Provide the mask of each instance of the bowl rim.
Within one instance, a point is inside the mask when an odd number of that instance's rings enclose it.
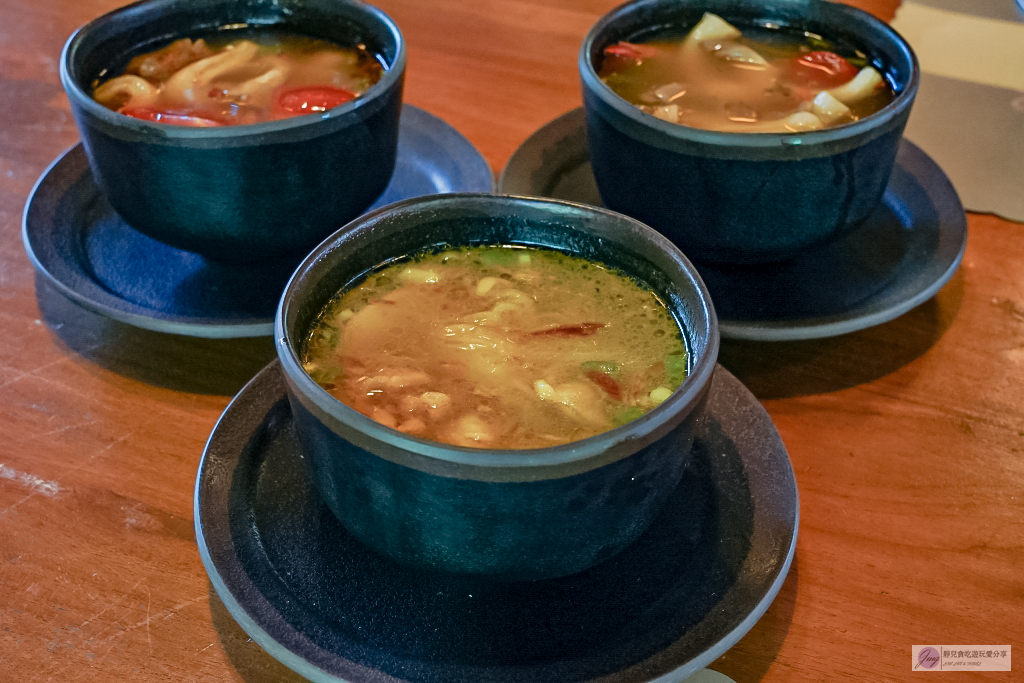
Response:
[[[706,393],[717,362],[720,340],[717,318],[710,295],[695,267],[674,244],[646,224],[619,213],[581,203],[536,197],[482,193],[452,193],[418,197],[391,204],[359,217],[332,234],[313,250],[295,270],[281,297],[274,321],[275,345],[287,383],[303,399],[346,427],[382,445],[389,453],[375,453],[382,457],[398,460],[416,468],[418,458],[464,467],[512,472],[569,465],[572,472],[585,471],[626,457],[664,435],[695,408]],[[379,221],[395,214],[412,213],[423,209],[497,203],[574,211],[628,222],[665,253],[695,290],[708,329],[703,352],[694,362],[687,377],[669,398],[637,419],[585,439],[550,447],[527,449],[495,449],[463,447],[411,436],[384,426],[338,400],[317,384],[303,369],[296,348],[296,340],[287,328],[286,322],[296,289],[305,283],[306,275],[347,239],[373,229]]]
[[[901,115],[912,103],[918,89],[920,80],[920,66],[915,53],[909,44],[895,29],[868,12],[846,4],[811,0],[810,4],[817,4],[828,12],[836,12],[840,15],[851,15],[865,21],[892,41],[909,59],[911,66],[910,75],[904,88],[882,109],[854,122],[812,131],[780,133],[758,132],[729,132],[698,128],[664,121],[642,111],[614,92],[598,75],[590,56],[594,44],[608,28],[637,9],[658,4],[678,4],[680,0],[628,0],[602,16],[588,31],[578,53],[577,65],[584,87],[619,114],[642,126],[668,137],[718,147],[775,148],[789,146],[819,146],[871,133]],[[687,4],[700,5],[699,0],[683,0]]]
[[[338,4],[348,5],[362,12],[365,18],[379,21],[393,37],[396,47],[394,58],[377,83],[373,84],[363,95],[324,112],[318,112],[271,121],[206,128],[200,128],[152,122],[123,115],[98,103],[79,84],[71,74],[76,70],[71,63],[81,44],[90,33],[124,17],[189,4],[180,0],[138,0],[133,3],[100,15],[74,31],[63,46],[59,63],[60,81],[69,97],[90,114],[109,125],[170,140],[193,140],[230,139],[263,135],[300,128],[322,121],[337,119],[366,106],[390,90],[403,77],[407,59],[405,40],[396,23],[379,8],[356,0],[337,0]],[[268,22],[245,21],[246,25],[259,27],[288,26],[288,12],[280,11],[276,21]],[[282,2],[266,2],[273,7],[282,8]],[[237,2],[242,9],[249,3]]]

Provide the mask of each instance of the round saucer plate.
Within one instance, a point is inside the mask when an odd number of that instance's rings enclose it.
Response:
[[[878,208],[864,224],[839,239],[809,251],[790,261],[760,266],[701,264],[696,265],[712,296],[723,337],[767,341],[781,341],[836,336],[890,321],[932,297],[954,275],[966,247],[967,225],[963,207],[948,178],[929,156],[911,143],[903,139],[889,185]],[[541,127],[515,151],[501,175],[497,191],[504,194],[544,196],[598,205],[602,204],[589,162],[583,109],[579,107]]]
[[[199,551],[215,590],[240,626],[271,655],[311,681],[338,683],[674,683],[695,674],[739,640],[764,613],[782,585],[794,555],[799,513],[797,486],[784,445],[763,407],[736,378],[719,366],[714,377],[708,413],[694,443],[693,461],[665,509],[639,540],[618,555],[583,573],[550,581],[499,583],[408,570],[374,553],[350,536],[320,499],[307,476],[277,361],[260,372],[230,403],[209,438],[197,476],[193,511]],[[708,671],[701,680],[721,680]]]
[[[82,144],[77,144],[54,161],[37,182],[24,208],[22,237],[27,254],[39,272],[69,298],[95,312],[141,328],[195,337],[230,338],[271,335],[278,299],[296,263],[245,265],[226,265],[165,245],[129,227],[113,210],[95,184]],[[400,200],[427,194],[467,191],[492,192],[495,180],[487,162],[468,140],[441,119],[411,105],[403,105],[396,168],[389,186],[369,210]]]

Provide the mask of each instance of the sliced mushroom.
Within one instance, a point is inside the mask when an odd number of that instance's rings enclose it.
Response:
[[[94,98],[102,105],[115,110],[127,107],[145,107],[154,103],[159,93],[157,88],[141,77],[132,75],[124,75],[112,79],[98,86],[94,93]]]
[[[699,43],[709,40],[727,40],[736,38],[742,35],[739,30],[717,15],[705,11],[699,23],[687,34],[686,42]]]
[[[251,61],[259,53],[259,47],[255,42],[242,40],[226,46],[224,50],[212,56],[195,62],[179,70],[165,82],[165,96],[180,103],[194,103],[197,99],[196,88],[201,89],[219,77]]]
[[[164,81],[182,68],[201,59],[211,56],[213,53],[201,38],[194,42],[188,38],[182,38],[153,53],[137,56],[130,61],[126,69],[126,73],[138,75],[157,82]]]
[[[667,105],[653,107],[651,113],[657,118],[673,123],[679,123],[679,107],[675,104],[671,104]]]
[[[449,432],[449,436],[452,442],[458,445],[469,446],[476,446],[489,443],[495,438],[491,426],[477,415],[470,414],[460,417],[454,424]]]
[[[824,124],[830,125],[844,119],[848,119],[852,118],[852,113],[849,107],[844,104],[826,91],[822,91],[813,99],[812,103],[811,112],[817,116]]]
[[[273,59],[271,68],[258,76],[246,80],[238,84],[223,89],[221,95],[225,99],[241,103],[252,104],[259,106],[268,106],[274,89],[283,84],[287,78],[290,68],[288,64],[282,59]]]
[[[686,94],[686,86],[673,82],[652,88],[640,96],[641,100],[651,104],[666,103],[670,103]]]
[[[823,121],[812,113],[806,112],[797,112],[788,116],[781,120],[782,125],[785,130],[792,132],[800,132],[818,130],[824,126]]]
[[[572,382],[554,386],[542,379],[535,381],[533,387],[536,394],[541,400],[555,402],[563,414],[577,421],[596,426],[601,426],[607,423],[600,397],[589,384]]]
[[[865,99],[873,94],[876,89],[883,83],[883,78],[877,70],[870,66],[864,68],[852,79],[844,85],[828,90],[828,94],[844,104],[849,105]]]
[[[767,61],[751,47],[731,40],[715,40],[701,41],[701,46],[713,56],[744,68],[767,69],[769,65]]]

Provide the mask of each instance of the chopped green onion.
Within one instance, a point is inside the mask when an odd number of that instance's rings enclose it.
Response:
[[[500,248],[486,249],[481,255],[481,259],[484,264],[492,266],[512,266],[518,259],[518,250]]]
[[[625,424],[638,418],[646,412],[642,408],[635,406],[631,406],[623,409],[614,414],[612,419],[615,425],[618,426]]]
[[[688,355],[684,353],[682,354],[675,354],[667,356],[665,363],[666,376],[670,385],[674,388],[682,384],[688,375]]]

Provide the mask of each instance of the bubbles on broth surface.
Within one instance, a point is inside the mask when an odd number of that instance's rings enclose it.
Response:
[[[508,246],[463,248],[419,255],[374,272],[330,302],[312,327],[303,352],[303,363],[310,376],[340,401],[385,425],[422,438],[463,446],[511,449],[548,447],[590,437],[641,416],[667,398],[685,379],[690,364],[684,336],[675,319],[650,289],[612,269],[552,250]]]

